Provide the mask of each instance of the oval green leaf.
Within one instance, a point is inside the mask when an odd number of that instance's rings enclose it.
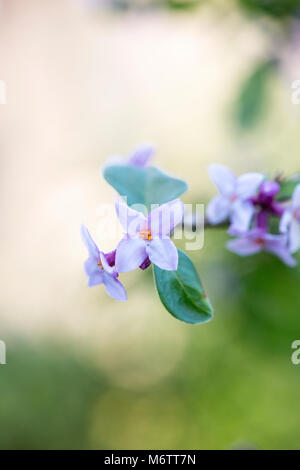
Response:
[[[267,94],[268,80],[272,72],[275,68],[276,62],[273,60],[268,60],[260,63],[256,66],[254,70],[243,84],[238,97],[235,110],[235,115],[236,121],[240,128],[246,130],[252,128],[259,120],[262,116],[265,110],[267,102]]]
[[[192,262],[187,255],[178,249],[178,267],[177,271],[169,271],[163,270],[154,265],[154,274],[157,290],[161,301],[167,310],[175,317],[180,320],[188,323],[197,324],[209,321],[213,315],[213,309],[204,291],[198,274]]]
[[[122,196],[127,196],[127,205],[142,204],[150,210],[152,204],[163,204],[177,198],[187,191],[187,184],[182,180],[172,177],[161,171],[155,167],[138,168],[130,165],[112,165],[105,168],[103,174],[106,181]]]

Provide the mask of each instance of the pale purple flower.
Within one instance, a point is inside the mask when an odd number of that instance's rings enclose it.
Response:
[[[264,251],[270,252],[278,257],[287,265],[292,267],[297,264],[296,260],[291,256],[287,247],[287,237],[284,235],[273,235],[260,228],[256,228],[244,233],[240,233],[237,231],[232,229],[228,231],[232,235],[239,235],[239,238],[234,239],[227,242],[227,248],[231,251],[241,256],[246,256],[255,254]]]
[[[277,195],[280,190],[280,186],[278,182],[274,181],[264,181],[260,186],[258,194],[250,198],[251,202],[262,211],[267,212],[265,213],[273,214],[280,217],[285,209],[282,204],[275,200],[275,196]]]
[[[290,205],[286,208],[282,216],[280,223],[280,231],[287,234],[288,238],[288,243],[289,249],[291,253],[295,253],[300,247],[300,192],[300,185],[297,185],[293,193]]]
[[[182,221],[184,209],[183,203],[178,199],[164,204],[153,210],[146,216],[139,212],[127,206],[123,199],[118,199],[116,206],[116,211],[119,219],[126,233],[125,237],[120,241],[116,251],[116,268],[118,272],[125,272],[133,270],[141,266],[148,265],[148,259],[163,270],[177,270],[178,262],[178,253],[176,247],[168,236],[175,226]]]
[[[118,156],[118,155],[110,157],[106,162],[104,166],[117,165],[129,165],[137,167],[146,167],[150,162],[153,156],[155,151],[154,147],[150,145],[145,144],[136,148],[130,155],[126,157]]]
[[[82,239],[87,248],[89,253],[89,257],[84,264],[85,271],[88,277],[88,286],[92,287],[103,283],[106,290],[109,295],[117,300],[122,301],[127,300],[127,295],[124,286],[117,280],[118,274],[113,265],[114,263],[115,252],[105,254],[99,250],[96,244],[93,240],[87,228],[82,224],[81,231]]]
[[[249,228],[255,209],[250,199],[257,191],[265,176],[259,173],[249,173],[236,177],[228,167],[218,164],[214,164],[209,167],[208,171],[211,178],[221,193],[213,198],[208,205],[207,210],[207,217],[209,222],[213,225],[219,224],[229,218],[233,227],[238,230],[245,231]]]

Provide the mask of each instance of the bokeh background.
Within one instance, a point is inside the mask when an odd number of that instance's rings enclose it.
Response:
[[[207,165],[213,162],[230,165],[235,172],[260,171],[272,176],[281,170],[287,175],[299,171],[300,107],[292,103],[292,82],[300,78],[298,31],[298,1],[228,0],[134,0],[2,0],[0,12],[0,77],[7,85],[7,103],[0,106],[1,194],[0,292],[0,338],[7,344],[7,365],[0,365],[0,449],[214,449],[247,448],[287,449],[300,447],[300,368],[291,363],[291,341],[300,338],[300,268],[289,269],[267,254],[243,260],[225,250],[226,233],[219,229],[206,231],[204,250],[191,254],[215,309],[215,318],[208,324],[193,327],[175,320],[161,305],[154,290],[151,270],[125,274],[121,277],[128,291],[129,302],[120,304],[109,298],[101,287],[88,289],[82,264],[87,255],[79,234],[80,223],[85,222],[104,251],[114,248],[116,240],[106,240],[99,217],[100,204],[113,202],[115,194],[101,176],[101,166],[111,154],[126,154],[143,141],[156,144],[156,164],[189,182],[190,191],[183,197],[184,202],[207,202],[216,192],[207,175]]]

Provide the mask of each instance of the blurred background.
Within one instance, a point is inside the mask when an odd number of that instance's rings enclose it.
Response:
[[[87,289],[82,263],[88,257],[79,235],[80,224],[84,221],[104,252],[114,248],[115,240],[105,240],[98,209],[101,204],[114,202],[115,194],[101,176],[101,166],[111,154],[127,154],[140,143],[154,143],[157,149],[155,164],[188,181],[190,189],[183,202],[207,202],[216,192],[206,173],[211,162],[227,164],[236,172],[260,171],[272,176],[279,171],[288,175],[299,171],[300,107],[292,102],[292,83],[300,78],[300,28],[298,24],[300,1],[225,0],[2,0],[0,12],[0,79],[6,83],[6,104],[0,106],[1,196],[0,339],[7,343],[7,365],[0,365],[0,449],[217,449],[246,448],[290,449],[300,447],[300,368],[291,363],[291,341],[300,338],[300,268],[289,269],[267,254],[243,260],[225,250],[226,233],[222,229],[207,230],[203,251],[190,253],[216,311],[214,320],[207,324],[193,327],[175,320],[161,305],[154,290],[151,269],[122,275],[130,300],[122,305],[109,298],[101,287]]]

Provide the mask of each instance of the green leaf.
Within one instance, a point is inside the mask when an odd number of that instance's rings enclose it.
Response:
[[[268,79],[276,64],[275,60],[268,60],[258,64],[248,78],[243,84],[237,100],[235,112],[235,118],[238,125],[245,130],[253,127],[262,116],[267,100],[267,91]]]
[[[162,204],[175,199],[187,191],[187,184],[182,180],[174,178],[159,170],[155,167],[150,167],[142,168],[129,165],[112,165],[105,168],[103,174],[107,182],[116,189],[119,194],[127,197],[127,204],[130,206],[134,204],[144,204],[149,211],[151,204]]]
[[[160,299],[167,310],[176,318],[185,322],[195,324],[203,323],[209,321],[213,315],[213,309],[208,299],[205,294],[198,274],[192,262],[187,255],[178,249],[178,267],[177,271],[169,271],[163,270],[154,265],[154,275],[157,289]]]
[[[299,0],[286,0],[282,1],[278,0],[238,0],[242,5],[250,10],[250,11],[263,13],[279,18],[283,18],[287,16],[291,16],[296,15],[299,10]]]
[[[280,188],[280,192],[277,194],[276,199],[279,200],[287,200],[291,198],[293,194],[294,190],[299,183],[300,185],[300,175],[297,175],[292,178],[281,183]]]

